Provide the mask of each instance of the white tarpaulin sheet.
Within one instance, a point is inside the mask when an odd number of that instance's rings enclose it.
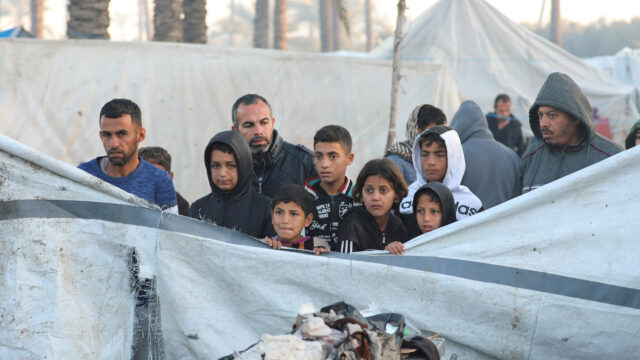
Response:
[[[140,146],[162,146],[172,154],[176,189],[192,202],[210,191],[202,160],[205,146],[217,132],[231,128],[231,106],[237,98],[247,93],[259,93],[271,102],[276,120],[275,127],[287,141],[312,147],[314,133],[324,125],[339,124],[347,128],[353,136],[355,160],[349,174],[354,177],[366,160],[383,156],[389,124],[391,65],[389,61],[347,58],[318,54],[249,49],[220,48],[198,45],[159,43],[118,43],[96,40],[41,41],[0,40],[0,68],[2,75],[0,86],[0,132],[57,159],[76,165],[104,153],[98,134],[99,108],[114,97],[130,98],[140,105],[147,138]],[[443,66],[430,64],[404,65],[398,106],[397,139],[403,141],[405,124],[414,106],[423,103],[431,103],[442,108],[452,118],[461,101],[455,84]]]
[[[463,95],[476,102],[487,112],[493,111],[493,101],[498,93],[508,93],[512,100],[512,111],[528,129],[528,111],[542,85],[551,72],[562,72],[572,77],[581,88],[602,121],[605,130],[608,119],[613,140],[623,145],[628,130],[639,117],[634,88],[604,74],[568,52],[537,35],[513,21],[483,0],[441,0],[412,22],[407,24],[402,43],[402,56],[404,60],[436,62],[446,65]],[[393,38],[391,37],[369,53],[372,58],[391,59],[393,52]]]
[[[297,309],[304,303],[313,303],[317,308],[342,300],[361,308],[375,302],[379,308],[404,314],[410,323],[426,332],[440,332],[447,340],[447,358],[456,353],[460,359],[629,358],[640,352],[640,273],[636,262],[640,255],[637,220],[640,170],[640,147],[629,150],[465,220],[427,234],[407,244],[406,256],[393,256],[382,253],[319,256],[272,250],[246,236],[195,220],[154,211],[134,197],[0,135],[0,359],[46,358],[126,358],[131,345],[133,295],[129,282],[128,261],[132,247],[142,255],[147,273],[157,276],[164,350],[167,358],[215,358],[249,346],[264,333],[280,334],[289,331]]]
[[[636,88],[636,90],[640,92],[640,48],[636,49],[632,49],[625,47],[614,55],[608,56],[601,56],[583,59],[586,62],[604,73],[614,77],[623,82]]]

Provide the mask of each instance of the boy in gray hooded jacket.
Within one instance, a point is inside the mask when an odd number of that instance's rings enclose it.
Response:
[[[576,83],[567,75],[560,73],[551,73],[543,85],[534,103],[529,112],[530,125],[535,137],[523,156],[514,187],[514,197],[534,189],[600,161],[621,151],[621,147],[600,135],[596,133],[590,104]]]

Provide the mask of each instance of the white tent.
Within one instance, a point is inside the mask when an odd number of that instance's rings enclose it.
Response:
[[[512,110],[528,129],[528,111],[546,77],[553,72],[561,72],[569,75],[578,83],[603,122],[601,126],[606,129],[608,121],[613,139],[622,144],[629,128],[639,117],[634,88],[600,72],[583,61],[511,20],[483,0],[441,0],[412,22],[407,24],[402,43],[402,58],[411,61],[426,61],[445,64],[449,69],[463,95],[467,98],[476,101],[486,112],[493,111],[493,100],[498,93],[508,93],[512,99]],[[393,39],[389,38],[369,54],[372,58],[391,59],[393,52]]]
[[[276,120],[275,127],[288,142],[303,144],[310,148],[316,130],[327,124],[341,124],[351,132],[354,142],[355,163],[350,168],[350,175],[355,176],[365,161],[383,155],[387,135],[390,99],[391,67],[388,61],[348,58],[318,54],[249,49],[217,48],[200,45],[161,43],[118,43],[94,40],[75,41],[1,40],[0,45],[0,68],[3,75],[0,84],[0,132],[49,155],[75,165],[104,153],[98,135],[98,114],[103,104],[115,97],[130,98],[140,105],[147,138],[141,146],[162,146],[172,154],[176,188],[192,202],[210,191],[202,159],[205,146],[214,133],[231,128],[231,106],[236,99],[246,93],[259,93],[271,102]],[[459,92],[444,66],[429,64],[406,65],[399,98],[398,139],[403,140],[405,123],[413,108],[419,103],[435,103],[452,116],[460,103]]]
[[[601,56],[583,59],[587,63],[604,73],[614,77],[626,84],[633,86],[640,94],[640,48],[636,49],[632,49],[625,47],[615,54],[610,56]]]
[[[280,334],[288,331],[299,306],[310,302],[319,307],[343,300],[361,309],[375,302],[380,309],[404,314],[410,323],[427,333],[440,332],[447,342],[446,359],[456,354],[459,359],[627,358],[640,353],[640,275],[637,264],[640,253],[637,222],[640,169],[640,148],[631,149],[467,219],[431,232],[408,243],[405,256],[393,256],[380,252],[322,255],[272,250],[255,239],[193,219],[167,214],[148,206],[140,200],[77,169],[0,135],[0,359],[103,359],[128,358],[132,341],[134,294],[130,287],[130,250],[137,249],[146,277],[156,276],[161,310],[161,332],[167,359],[217,358],[253,344],[262,333]]]

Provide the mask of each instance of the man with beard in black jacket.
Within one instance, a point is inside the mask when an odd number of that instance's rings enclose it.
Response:
[[[283,140],[274,128],[275,119],[272,114],[271,106],[266,99],[259,95],[253,94],[247,94],[237,99],[232,108],[232,117],[233,123],[232,130],[237,131],[246,141],[249,145],[253,159],[253,187],[260,193],[272,198],[279,188],[292,183],[304,185],[305,180],[317,176],[314,165],[311,151],[302,145],[294,145]]]
[[[251,186],[252,163],[250,150],[241,135],[233,131],[224,131],[212,137],[204,152],[204,161],[211,190],[211,193],[199,199],[192,204],[189,210],[190,217],[207,221],[259,238],[275,236],[270,214],[270,199],[256,192]]]

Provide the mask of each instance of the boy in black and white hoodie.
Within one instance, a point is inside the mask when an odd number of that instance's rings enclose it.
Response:
[[[331,251],[338,251],[337,229],[345,214],[355,205],[352,196],[353,183],[346,175],[346,168],[353,163],[354,155],[351,151],[352,141],[350,134],[344,127],[337,125],[329,125],[318,130],[314,137],[314,151],[313,155],[315,168],[319,176],[314,178],[306,179],[305,188],[314,198],[313,204],[314,208],[313,215],[313,220],[306,230],[307,235],[325,240],[330,245]]]

